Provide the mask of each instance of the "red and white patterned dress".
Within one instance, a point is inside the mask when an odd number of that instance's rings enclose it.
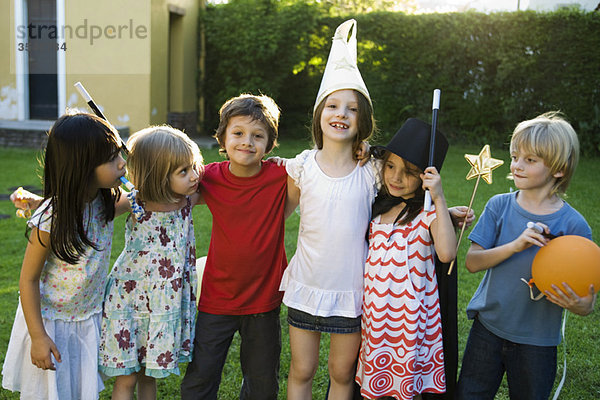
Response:
[[[434,253],[429,227],[435,216],[435,211],[422,212],[408,225],[380,224],[378,215],[371,223],[369,234],[369,251],[365,269],[363,314],[362,319],[362,339],[356,380],[361,386],[361,395],[367,398],[391,396],[397,399],[412,400],[414,394],[425,392],[445,393],[444,357],[443,353],[442,330],[437,281],[435,274]]]

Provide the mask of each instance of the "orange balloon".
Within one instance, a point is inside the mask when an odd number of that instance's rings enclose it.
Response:
[[[566,282],[578,296],[583,297],[589,293],[589,287],[592,283],[596,292],[600,289],[600,247],[590,240],[581,236],[567,235],[553,239],[545,246],[540,249],[534,258],[532,265],[532,281],[542,293],[546,290],[556,293],[551,287],[552,283],[562,290],[562,282]]]

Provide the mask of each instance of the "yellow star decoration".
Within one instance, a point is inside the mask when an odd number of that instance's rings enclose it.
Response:
[[[502,160],[492,158],[489,145],[486,144],[478,155],[465,154],[464,156],[471,166],[471,168],[466,177],[467,180],[480,176],[490,185],[492,182],[492,171],[500,166],[504,163]]]

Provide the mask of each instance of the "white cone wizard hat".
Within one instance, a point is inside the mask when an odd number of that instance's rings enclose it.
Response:
[[[332,45],[321,83],[315,104],[314,109],[330,94],[335,91],[343,89],[354,89],[362,93],[371,104],[370,96],[368,91],[357,66],[357,42],[356,38],[357,28],[357,24],[354,19],[350,19],[338,26],[332,41]]]

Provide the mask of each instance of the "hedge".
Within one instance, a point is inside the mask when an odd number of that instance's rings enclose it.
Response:
[[[551,110],[561,110],[578,132],[583,152],[589,155],[600,155],[600,14],[570,10],[542,13],[532,11],[484,14],[475,12],[413,15],[394,12],[379,12],[333,18],[322,6],[308,2],[287,3],[273,0],[235,0],[229,3],[209,6],[201,16],[206,35],[206,80],[200,88],[205,97],[207,109],[206,131],[213,132],[218,122],[218,109],[225,100],[242,92],[263,93],[273,97],[282,109],[281,136],[307,136],[312,109],[335,29],[346,18],[355,18],[358,22],[358,44],[359,66],[372,97],[381,140],[390,135],[410,116],[430,120],[433,88],[442,90],[439,127],[452,141],[501,145],[507,143],[510,134],[518,122]]]

